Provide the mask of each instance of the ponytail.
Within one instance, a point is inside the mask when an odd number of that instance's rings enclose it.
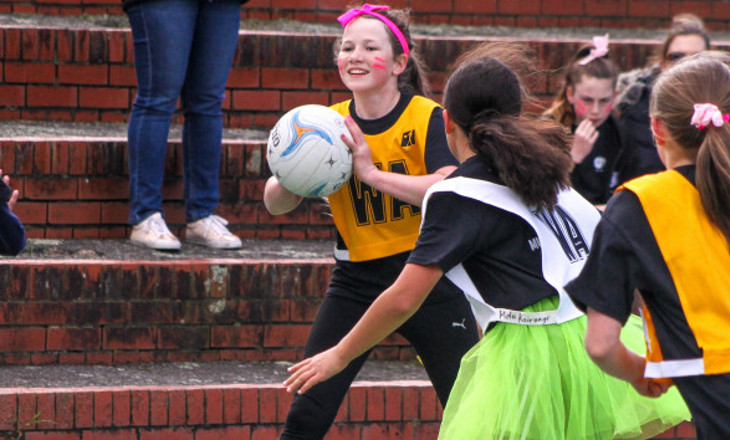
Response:
[[[721,230],[730,245],[730,123],[726,123],[720,127],[707,127],[707,132],[698,152],[696,166],[696,184],[699,192],[703,207],[711,221]]]
[[[730,114],[730,69],[715,55],[700,53],[681,60],[675,65],[661,74],[654,85],[650,99],[650,113],[652,118],[663,122],[671,138],[696,164],[696,184],[704,210],[709,218],[722,232],[730,245],[730,121],[698,124],[695,120],[695,104],[710,104],[722,115]]]
[[[525,204],[540,209],[544,208],[551,209],[557,204],[557,196],[559,191],[569,186],[569,174],[573,165],[569,151],[570,137],[566,130],[552,121],[544,120],[527,120],[521,116],[496,116],[477,123],[471,128],[469,136],[472,147],[488,165],[496,169],[503,182],[520,196]]]
[[[530,64],[524,46],[483,44],[459,57],[459,65],[449,78],[444,91],[444,106],[452,120],[469,136],[470,146],[485,163],[496,171],[504,184],[520,196],[526,205],[539,209],[552,209],[557,203],[557,194],[570,184],[569,175],[573,165],[569,150],[571,145],[569,132],[555,121],[543,118],[529,119],[522,115],[523,102],[526,92],[515,70],[519,71]]]
[[[417,51],[411,50],[405,70],[398,77],[398,88],[401,92],[409,94],[425,96],[430,96],[430,86],[427,80],[424,71],[424,64],[420,56]]]

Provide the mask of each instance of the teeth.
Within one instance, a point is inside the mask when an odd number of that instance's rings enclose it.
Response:
[[[362,69],[352,69],[348,71],[350,72],[348,73],[353,74],[365,74],[368,72]]]

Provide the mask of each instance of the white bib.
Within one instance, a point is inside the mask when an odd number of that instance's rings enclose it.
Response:
[[[436,192],[452,192],[493,206],[521,217],[537,232],[541,252],[543,277],[545,281],[555,288],[559,296],[559,305],[557,310],[542,312],[525,312],[494,307],[486,303],[462,265],[457,265],[444,275],[463,291],[469,301],[476,319],[482,329],[486,329],[490,322],[503,322],[526,325],[538,325],[557,324],[571,320],[583,315],[568,296],[563,286],[577,276],[585,263],[600,214],[597,209],[571,188],[561,191],[558,196],[558,205],[554,211],[533,212],[521,200],[519,196],[506,186],[468,177],[457,177],[437,182],[426,192],[422,206],[422,217],[426,219],[427,203],[431,195]]]

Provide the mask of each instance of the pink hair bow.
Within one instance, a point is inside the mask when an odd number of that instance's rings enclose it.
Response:
[[[383,22],[393,33],[400,43],[404,53],[407,57],[409,54],[409,49],[407,41],[403,33],[394,22],[383,15],[375,12],[379,10],[387,10],[390,8],[385,5],[377,5],[365,4],[360,8],[352,9],[339,16],[337,20],[344,28],[353,20],[361,15],[366,14],[377,18]]]
[[[726,122],[730,121],[730,114],[723,114],[715,104],[707,103],[701,104],[694,104],[694,112],[690,123],[700,129],[704,129],[710,125],[710,123],[716,127],[721,127]]]
[[[609,35],[608,33],[603,36],[594,36],[592,40],[594,48],[591,49],[589,54],[578,62],[581,65],[585,65],[596,59],[603,57],[608,53],[609,39]]]

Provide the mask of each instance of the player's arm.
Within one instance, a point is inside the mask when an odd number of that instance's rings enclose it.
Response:
[[[268,212],[273,215],[285,214],[295,209],[301,202],[304,198],[285,189],[273,175],[267,181],[265,185],[263,201]]]
[[[284,383],[288,391],[303,393],[316,384],[333,376],[345,368],[351,361],[377,344],[399,327],[416,312],[444,272],[436,265],[426,266],[407,264],[396,281],[377,298],[351,331],[335,346],[288,368],[291,375]]]
[[[628,349],[620,340],[620,335],[622,324],[614,318],[589,307],[587,311],[587,327],[585,339],[585,347],[592,360],[604,371],[610,375],[629,382],[640,394],[650,397],[657,397],[666,392],[668,385],[644,378],[645,358]]]
[[[361,130],[349,115],[344,121],[352,136],[352,141],[343,135],[343,140],[353,152],[353,171],[359,180],[380,191],[411,204],[420,206],[426,192],[431,185],[441,180],[455,170],[456,166],[444,166],[432,174],[414,176],[388,172],[380,170],[374,165],[370,149]]]

